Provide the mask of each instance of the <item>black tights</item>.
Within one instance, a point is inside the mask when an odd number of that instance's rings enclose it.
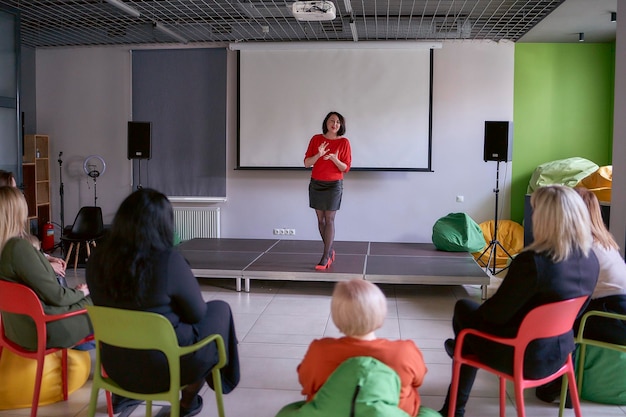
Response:
[[[324,251],[321,259],[319,263],[320,265],[324,265],[331,256],[332,247],[334,242],[335,227],[334,222],[336,211],[322,210],[315,210],[318,222],[318,227],[324,246]]]

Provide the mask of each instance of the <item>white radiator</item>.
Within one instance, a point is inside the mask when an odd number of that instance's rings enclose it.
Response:
[[[174,219],[176,232],[182,241],[197,238],[220,238],[220,207],[210,208],[202,207],[198,208],[188,207],[174,207]]]

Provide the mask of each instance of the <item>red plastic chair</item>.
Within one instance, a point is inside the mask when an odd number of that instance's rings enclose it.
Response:
[[[39,403],[45,356],[58,351],[62,351],[62,391],[64,400],[68,399],[67,348],[46,348],[46,323],[82,314],[88,314],[85,309],[54,315],[46,315],[39,299],[33,290],[26,286],[21,284],[0,280],[0,312],[26,315],[31,317],[36,325],[37,333],[37,351],[27,350],[11,341],[5,336],[1,318],[0,321],[0,359],[4,348],[7,348],[16,355],[37,360],[36,374],[31,413],[31,417],[36,417]],[[77,345],[93,339],[93,334],[76,343]]]
[[[523,393],[524,389],[539,386],[565,375],[569,381],[576,381],[571,353],[561,368],[551,375],[541,379],[533,380],[525,379],[523,375],[524,363],[524,353],[528,344],[532,341],[538,339],[559,336],[571,330],[576,317],[588,297],[584,296],[576,298],[543,305],[536,308],[529,312],[523,320],[515,338],[503,338],[473,329],[463,329],[457,337],[453,361],[453,372],[450,396],[449,417],[453,417],[456,407],[456,401],[459,382],[460,367],[464,364],[496,374],[499,378],[500,394],[500,417],[505,417],[506,387],[506,380],[512,381],[514,385],[516,407],[518,417],[525,417],[525,410]],[[514,350],[513,367],[513,375],[499,371],[481,362],[476,355],[462,353],[463,344],[467,335],[473,335],[502,344],[512,346]],[[576,416],[581,417],[580,403],[576,383],[569,383],[569,390]]]

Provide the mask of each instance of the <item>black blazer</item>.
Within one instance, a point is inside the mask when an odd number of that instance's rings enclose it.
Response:
[[[512,262],[505,278],[494,295],[483,303],[473,314],[471,321],[474,328],[496,335],[506,337],[514,337],[523,319],[529,311],[540,305],[592,294],[597,281],[599,272],[598,260],[592,252],[586,257],[581,254],[574,254],[565,260],[557,263],[552,262],[546,255],[528,250],[519,254]],[[574,350],[573,331],[558,337],[532,341],[525,354],[525,377],[534,379],[544,377],[556,371],[564,362],[568,354]],[[482,360],[503,371],[512,372],[512,348],[498,344],[473,342],[473,349]]]

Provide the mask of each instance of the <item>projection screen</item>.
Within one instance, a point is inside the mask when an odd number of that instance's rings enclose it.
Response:
[[[337,111],[346,118],[346,137],[350,140],[352,151],[352,169],[375,170],[427,171],[431,170],[431,127],[432,49],[318,49],[312,50],[239,50],[239,105],[238,169],[287,169],[302,168],[305,151],[311,136],[321,132],[323,119],[329,111]]]

